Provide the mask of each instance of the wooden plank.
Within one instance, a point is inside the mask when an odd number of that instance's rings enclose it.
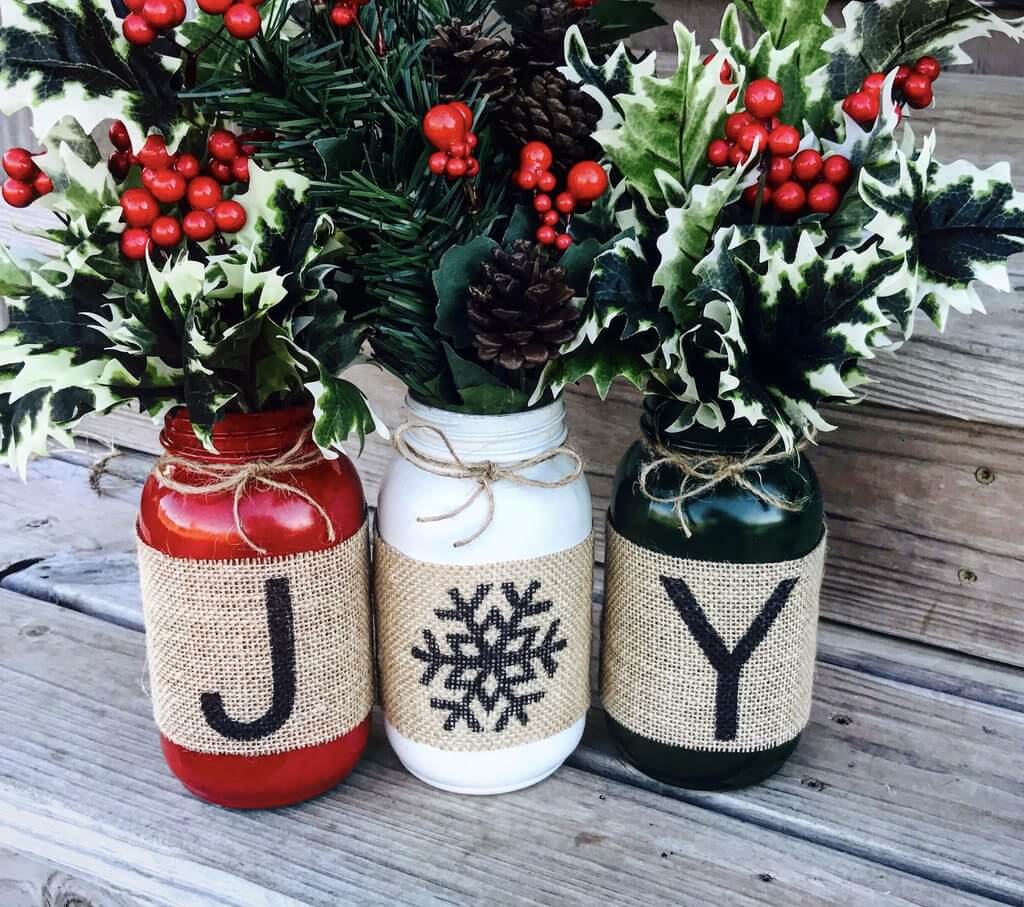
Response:
[[[299,807],[253,813],[214,809],[187,795],[168,774],[161,761],[147,702],[138,682],[144,655],[140,634],[9,593],[0,593],[0,711],[6,732],[0,742],[0,846],[80,872],[96,872],[121,889],[180,907],[196,904],[253,905],[289,903],[426,903],[492,899],[500,903],[575,903],[596,898],[615,903],[695,903],[727,893],[730,903],[862,903],[884,897],[887,903],[974,903],[972,896],[708,810],[569,768],[537,787],[498,798],[467,798],[431,790],[401,770],[377,733],[368,755],[349,781],[330,794]],[[104,670],[95,670],[101,652]]]
[[[10,850],[0,848],[0,902],[6,907],[148,907],[157,903],[111,888],[105,884],[63,872],[51,862],[34,859]]]

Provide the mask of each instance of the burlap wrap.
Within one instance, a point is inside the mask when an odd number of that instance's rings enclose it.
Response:
[[[574,547],[536,559],[468,566],[435,564],[411,559],[377,537],[374,544],[374,590],[381,696],[387,718],[405,737],[448,751],[492,751],[537,741],[565,730],[585,715],[589,706],[589,667],[591,648],[593,553],[592,537]]]
[[[260,756],[326,743],[347,733],[368,715],[373,702],[373,672],[369,596],[368,533],[366,523],[357,534],[327,550],[287,556],[222,561],[173,558],[138,542],[149,672],[156,722],[162,733],[173,742],[196,752]]]
[[[816,646],[818,608],[826,545],[825,536],[813,552],[798,560],[759,564],[719,563],[675,558],[635,545],[607,524],[606,592],[601,657],[601,692],[604,708],[618,723],[651,740],[691,749],[752,752],[772,748],[795,737],[809,721]]]

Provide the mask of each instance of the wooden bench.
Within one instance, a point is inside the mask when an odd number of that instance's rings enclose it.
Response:
[[[203,804],[186,793],[163,765],[147,693],[132,529],[139,491],[158,448],[152,424],[124,411],[89,423],[77,448],[32,465],[28,485],[3,472],[0,481],[0,907],[47,905],[262,905],[396,902],[673,903],[1024,904],[1024,551],[1019,528],[1024,496],[1024,259],[1013,267],[1014,295],[985,294],[990,316],[954,319],[944,337],[923,325],[920,338],[874,370],[881,381],[863,407],[833,414],[841,427],[811,455],[825,486],[832,538],[812,723],[794,757],[775,778],[745,791],[716,794],[669,789],[628,768],[610,745],[595,707],[584,743],[557,774],[537,787],[496,798],[459,797],[428,788],[403,771],[378,729],[366,757],[349,780],[322,798],[296,807],[257,813],[232,812]],[[1013,159],[1019,188],[1024,189],[1024,156],[1017,145],[1024,104],[1019,78],[943,75],[939,158]],[[599,528],[616,460],[637,432],[638,396],[621,388],[600,409],[587,388],[568,393],[573,432],[587,459]],[[388,422],[399,419],[401,387],[366,368],[356,375]],[[371,440],[358,464],[371,504],[390,453],[383,441]],[[603,544],[599,544],[594,617],[600,614]]]

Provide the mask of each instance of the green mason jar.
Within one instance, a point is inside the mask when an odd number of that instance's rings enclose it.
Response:
[[[646,495],[641,489],[641,469],[654,458],[649,441],[690,458],[723,455],[741,459],[771,442],[775,431],[769,426],[750,427],[734,425],[722,432],[696,427],[678,434],[665,431],[679,413],[673,406],[647,398],[641,423],[646,440],[633,443],[617,469],[611,499],[608,531],[636,547],[628,550],[643,557],[653,553],[685,560],[690,569],[749,571],[756,568],[728,565],[769,565],[778,562],[797,562],[810,557],[816,562],[805,581],[813,601],[801,618],[789,616],[790,630],[802,634],[800,648],[802,698],[808,713],[816,631],[817,601],[824,548],[822,499],[816,476],[806,456],[796,455],[749,469],[743,476],[764,493],[758,496],[729,479],[683,504],[690,534],[684,531],[672,503],[654,501],[678,496],[685,477],[677,466],[665,463],[646,476]],[[620,648],[633,647],[630,678],[608,677],[610,654],[602,644],[602,686],[610,732],[628,761],[647,775],[668,784],[703,790],[731,789],[757,783],[777,771],[797,746],[806,714],[790,738],[783,725],[770,745],[724,749],[729,743],[693,747],[676,745],[640,733],[612,717],[608,696],[612,681],[633,684],[632,699],[648,710],[652,699],[662,701],[661,708],[689,714],[697,704],[665,695],[667,665],[680,653],[666,650],[668,646],[699,651],[695,635],[640,628],[641,613],[649,602],[636,599],[636,587],[650,590],[649,599],[658,597],[658,576],[648,586],[630,582],[632,601],[614,609],[617,626],[608,628],[609,610],[606,605],[605,630]],[[735,702],[742,669],[730,681],[720,675],[706,688]],[[744,683],[789,684],[789,678],[770,677],[772,667],[763,665]],[[611,599],[613,586],[622,587],[624,578],[612,575],[617,559],[610,558],[606,589]],[[654,724],[672,725],[673,715],[654,715]],[[722,650],[741,648],[735,634]],[[717,713],[719,727],[730,718]],[[749,618],[744,617],[739,625],[741,631]],[[768,633],[778,632],[779,620]],[[675,662],[670,670],[683,672]],[[772,690],[764,690],[770,703]],[[753,622],[764,620],[763,612]]]

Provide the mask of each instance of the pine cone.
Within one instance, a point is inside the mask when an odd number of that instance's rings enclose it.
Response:
[[[434,77],[439,80],[441,94],[444,100],[460,99],[471,94],[473,87],[479,85],[481,92],[500,104],[512,94],[516,83],[515,72],[509,64],[511,48],[503,39],[483,35],[480,23],[466,24],[457,19],[436,26],[434,36],[425,48],[428,64],[432,64]]]
[[[551,263],[543,247],[526,240],[518,240],[508,250],[494,249],[490,260],[482,264],[480,277],[469,289],[470,298],[467,310],[477,357],[484,362],[496,362],[508,370],[539,367],[557,356],[560,346],[575,336],[574,326],[580,313],[571,303],[573,291],[566,281],[565,269]]]
[[[584,8],[578,9],[572,6],[569,0],[530,0],[524,5],[513,32],[517,53],[517,63],[523,66],[544,67],[560,66],[564,64],[564,46],[565,34],[572,25],[579,25],[585,40],[592,37],[597,27],[588,16],[589,10]]]
[[[500,111],[500,123],[514,145],[520,147],[528,142],[536,140],[546,143],[554,153],[556,171],[561,174],[578,161],[599,159],[602,150],[592,137],[601,115],[600,106],[595,99],[583,92],[555,70],[547,70],[535,75],[513,95]]]

